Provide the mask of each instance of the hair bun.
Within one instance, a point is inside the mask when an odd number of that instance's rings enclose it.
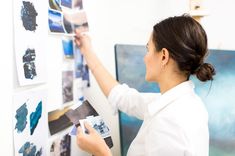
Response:
[[[215,74],[216,73],[214,68],[211,64],[207,63],[204,63],[200,66],[199,66],[195,73],[197,77],[199,80],[204,82],[209,80],[213,80],[213,77]]]

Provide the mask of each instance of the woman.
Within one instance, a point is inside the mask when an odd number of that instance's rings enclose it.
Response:
[[[86,60],[101,89],[108,98],[109,102],[114,109],[119,109],[144,121],[136,137],[130,146],[127,156],[208,156],[209,141],[208,126],[208,115],[203,103],[194,91],[194,84],[188,79],[192,75],[196,75],[197,78],[202,81],[212,80],[215,71],[212,65],[204,62],[205,57],[208,53],[207,44],[207,37],[205,31],[199,23],[189,16],[184,15],[182,16],[170,17],[158,23],[153,27],[153,31],[147,44],[147,52],[144,58],[146,66],[146,80],[150,82],[155,82],[159,85],[161,93],[139,93],[137,90],[130,88],[125,84],[119,84],[106,70],[94,54],[89,37],[78,32],[75,40]],[[80,127],[78,130],[77,142],[80,147],[96,156],[108,156],[112,155],[109,149],[101,137],[87,124],[85,124],[90,134],[82,134]]]

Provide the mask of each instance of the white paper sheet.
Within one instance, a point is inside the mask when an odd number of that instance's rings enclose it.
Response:
[[[14,0],[14,35],[15,43],[14,41],[15,53],[15,58],[17,69],[19,85],[21,86],[42,83],[46,81],[46,73],[45,56],[47,48],[46,42],[48,33],[47,32],[47,2],[38,1],[34,1]],[[30,53],[26,54],[27,52],[31,52],[31,56]]]
[[[13,115],[14,141],[15,155],[23,155],[24,152],[28,152],[28,155],[31,152],[36,155],[37,152],[41,153],[41,155],[46,155],[46,149],[48,137],[48,118],[46,108],[46,92],[45,90],[42,90],[38,91],[28,91],[20,93],[15,94],[13,100]]]

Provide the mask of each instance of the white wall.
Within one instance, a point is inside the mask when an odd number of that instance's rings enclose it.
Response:
[[[114,44],[118,43],[133,44],[140,44],[145,45],[151,32],[153,26],[156,22],[169,16],[180,15],[188,11],[189,4],[187,0],[148,0],[144,1],[140,0],[84,0],[84,7],[87,13],[90,30],[90,35],[92,38],[94,47],[98,56],[110,72],[115,76],[114,49]],[[12,116],[12,95],[17,89],[17,80],[13,55],[13,35],[12,18],[7,18],[12,16],[12,1],[10,0],[1,5],[1,17],[2,21],[0,25],[2,30],[1,45],[1,54],[0,69],[1,73],[0,80],[1,84],[0,88],[2,108],[0,111],[0,141],[1,152],[5,155],[13,155]],[[235,49],[234,39],[235,33],[235,22],[232,22],[235,16],[235,11],[233,8],[235,1],[231,0],[207,0],[207,6],[209,10],[209,15],[202,20],[202,24],[208,33],[209,45],[210,48]],[[61,102],[61,90],[62,48],[60,37],[50,35],[48,38],[48,49],[46,57],[47,63],[48,79],[47,83],[38,87],[47,88],[49,94],[48,101],[48,105],[53,105],[55,109]],[[93,76],[91,76],[91,87],[85,93],[88,99],[102,116],[110,128],[112,137],[115,145],[112,149],[114,156],[120,156],[120,146],[119,133],[118,116],[113,115],[105,97],[101,92],[96,83]],[[72,155],[86,155],[77,149],[75,142],[74,143]],[[26,87],[21,89],[26,91]],[[48,108],[53,110],[53,107]]]
[[[235,1],[233,0],[206,0],[206,6],[208,9],[208,16],[204,17],[202,20],[202,24],[207,32],[209,44],[209,48],[214,49],[222,49],[235,50],[235,44],[234,40],[235,32],[235,19],[234,21],[235,15],[235,11],[234,7],[235,5]]]
[[[1,75],[0,78],[0,103],[1,107],[0,112],[0,139],[1,139],[0,143],[1,155],[13,155],[13,146],[12,125],[12,90],[13,86],[12,83],[13,75],[12,71],[13,61],[13,34],[12,29],[13,31],[12,16],[12,1],[10,0],[5,2],[4,1],[4,5],[0,5],[0,13],[1,25],[0,23],[1,36],[0,40],[1,46],[0,68]]]

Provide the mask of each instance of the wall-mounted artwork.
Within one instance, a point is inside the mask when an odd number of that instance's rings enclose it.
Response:
[[[61,7],[60,3],[61,5],[61,0],[49,0],[49,6],[50,8],[55,10],[62,11]]]
[[[121,83],[125,83],[141,92],[159,92],[159,89],[156,84],[152,83],[147,83],[145,80],[145,66],[143,60],[146,50],[145,46],[131,45],[116,45],[115,48],[116,73],[117,80]],[[121,141],[121,150],[122,156],[126,156],[129,147],[132,141],[135,137],[142,123],[142,121],[137,119],[137,118],[129,116],[123,112],[119,112],[120,131]]]
[[[48,20],[49,28],[50,32],[55,33],[65,33],[64,27],[63,24],[62,13],[58,11],[54,10],[48,10]]]
[[[196,86],[196,90],[205,103],[207,109],[209,114],[210,147],[210,156],[233,156],[235,152],[235,117],[234,119],[235,105],[234,99],[235,91],[235,87],[232,82],[235,82],[235,51],[217,50],[210,50],[210,54],[206,61],[211,63],[215,66],[217,73],[213,82],[202,83],[197,80],[193,77],[192,78]],[[159,87],[155,84],[145,83],[145,66],[143,60],[146,50],[145,46],[129,45],[116,45],[115,49],[116,69],[116,75],[119,82],[128,84],[131,87],[135,88],[139,91],[144,92],[159,92]],[[142,121],[136,119],[125,114],[121,112],[119,114],[122,156],[125,156],[130,144],[136,135],[142,123]]]
[[[74,75],[72,70],[67,70],[69,71],[63,71],[62,74],[62,91],[63,99],[63,103],[65,103],[73,101],[73,80],[74,76],[72,75]]]
[[[15,43],[14,41],[15,51],[15,57],[18,79],[18,81],[20,86],[42,83],[46,81],[46,70],[45,61],[46,43],[45,39],[47,34],[47,28],[43,25],[45,25],[45,21],[43,15],[40,11],[44,11],[43,6],[40,2],[36,1],[15,1],[14,4],[14,35]]]
[[[50,148],[50,156],[70,156],[71,152],[71,136],[67,134],[65,135],[57,138],[51,143]]]
[[[69,110],[71,106],[68,106],[62,109],[59,109],[52,111],[48,113],[48,122],[50,134],[53,135],[56,133],[61,131],[71,126],[72,126],[72,122],[70,122],[69,118],[64,114]]]
[[[88,66],[84,60],[79,48],[75,45],[74,46],[74,55],[75,59],[74,57],[75,65],[75,77],[77,78],[81,78],[83,82],[82,88],[83,87],[85,88],[90,86],[90,84],[89,71]]]
[[[46,154],[46,144],[48,136],[47,127],[47,122],[46,99],[46,91],[42,90],[38,91],[29,91],[21,93],[18,93],[14,95],[13,104],[13,112],[14,141],[15,155],[29,156],[36,155],[40,156]]]
[[[72,9],[80,10],[83,9],[83,1],[81,0],[61,0],[61,6],[65,8]]]
[[[59,34],[74,36],[75,35],[74,33],[75,29],[80,29],[81,32],[86,32],[89,30],[88,25],[88,23],[86,13],[85,11],[77,11],[73,12],[67,11],[62,12],[57,10],[49,9],[48,12],[48,19],[49,31],[54,34],[54,33]]]
[[[194,78],[192,79],[195,83],[196,87],[196,91],[204,101],[208,111],[209,115],[209,120],[210,142],[210,156],[233,156],[235,152],[235,102],[234,98],[235,92],[235,84],[234,86],[235,78],[235,51],[217,50],[210,50],[211,53],[208,58],[207,61],[211,63],[215,66],[216,71],[216,75],[212,83],[210,82],[203,84]]]
[[[74,54],[73,55],[74,51],[74,47],[73,44],[74,46],[73,41],[74,43],[73,38],[69,37],[63,37],[62,39],[62,43],[64,55],[66,58],[73,58]]]

